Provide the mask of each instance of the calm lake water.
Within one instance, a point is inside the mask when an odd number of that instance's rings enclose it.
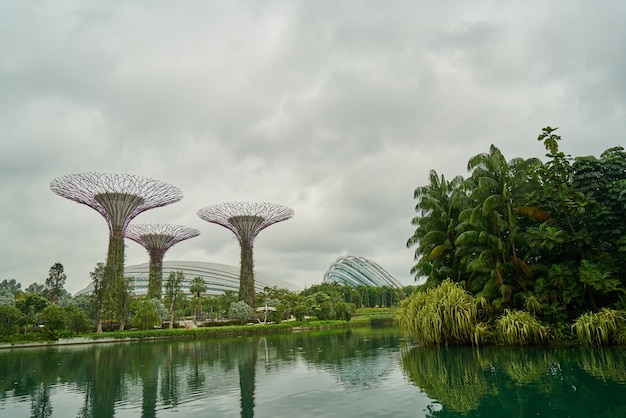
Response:
[[[0,350],[0,417],[309,417],[626,417],[626,349],[543,348],[511,349],[502,347],[437,349],[416,347],[391,328],[353,328],[340,330],[305,332],[279,335],[182,341],[137,342],[49,348]]]

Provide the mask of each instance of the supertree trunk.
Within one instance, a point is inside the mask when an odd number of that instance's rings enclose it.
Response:
[[[239,299],[242,300],[251,307],[256,307],[256,297],[255,290],[253,252],[253,243],[248,241],[249,242],[241,242],[240,278]]]
[[[105,268],[105,277],[103,289],[105,296],[105,311],[111,315],[118,318],[120,322],[120,330],[122,330],[125,322],[122,314],[123,308],[121,305],[120,293],[124,290],[124,238],[122,229],[118,227],[113,227],[110,236],[106,267]]]
[[[156,298],[157,300],[161,300],[162,294],[162,271],[163,251],[158,251],[154,250],[150,252],[149,275],[147,294],[151,299]]]

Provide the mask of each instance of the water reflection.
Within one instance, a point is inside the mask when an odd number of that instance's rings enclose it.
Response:
[[[374,329],[364,328],[287,334],[258,337],[236,337],[200,340],[107,344],[37,349],[0,350],[0,416],[73,417],[184,417],[209,415],[213,417],[341,416],[474,417],[549,417],[626,416],[626,350],[615,348],[594,349],[578,348],[532,348],[520,349],[500,347],[431,349],[409,346],[394,329]]]
[[[27,401],[31,402],[31,416],[42,417],[56,416],[111,417],[122,410],[133,409],[143,417],[157,417],[161,411],[176,410],[184,403],[213,398],[225,403],[216,407],[228,411],[239,410],[240,417],[254,417],[256,381],[259,370],[269,375],[295,368],[296,361],[305,360],[308,365],[334,374],[339,384],[352,387],[365,387],[379,383],[396,363],[395,357],[378,361],[383,346],[398,345],[395,331],[386,331],[378,335],[352,329],[333,331],[302,333],[264,337],[238,337],[202,340],[135,343],[101,344],[87,346],[10,350],[0,351],[0,410],[10,410],[10,405]],[[73,411],[61,410],[52,402],[54,391],[69,390],[60,385],[70,386],[72,391],[82,393],[82,403]],[[237,408],[229,402],[235,392],[239,395]]]
[[[626,390],[626,350],[619,348],[592,349],[586,348],[520,348],[498,347],[474,348],[446,348],[442,349],[414,347],[405,350],[402,356],[402,365],[407,378],[441,406],[431,409],[429,417],[476,416],[486,417],[505,416],[556,416],[585,417],[589,416],[626,417],[626,404],[623,400]]]

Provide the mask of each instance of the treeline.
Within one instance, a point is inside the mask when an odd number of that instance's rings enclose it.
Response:
[[[45,285],[34,283],[23,290],[21,284],[13,280],[0,281],[0,340],[11,341],[49,340],[97,331],[99,323],[102,331],[133,329],[147,330],[161,327],[208,326],[253,322],[278,322],[291,319],[302,320],[312,317],[323,320],[350,320],[356,308],[365,307],[385,307],[396,306],[410,288],[403,290],[385,287],[363,286],[355,287],[327,284],[315,285],[301,292],[269,287],[256,295],[260,312],[240,300],[237,292],[227,291],[220,295],[206,295],[207,287],[202,277],[194,277],[187,291],[183,289],[184,276],[182,272],[172,272],[163,281],[163,290],[161,298],[133,295],[132,277],[125,278],[126,288],[124,296],[116,299],[106,298],[98,289],[104,274],[104,265],[100,262],[91,273],[93,292],[73,297],[63,287],[66,280],[62,264],[57,263],[51,268]]]
[[[566,330],[585,312],[597,313],[605,308],[621,313],[626,306],[626,153],[622,147],[608,148],[597,158],[593,156],[572,156],[561,152],[556,128],[545,127],[537,139],[545,145],[547,160],[515,158],[508,160],[496,146],[492,145],[489,151],[470,158],[467,165],[469,176],[449,179],[431,170],[429,184],[415,189],[417,215],[411,220],[416,230],[407,243],[407,247],[416,247],[412,273],[418,278],[427,278],[422,290],[435,288],[447,279],[460,285],[484,305],[481,310],[487,323],[492,323],[504,313],[519,310],[529,313],[543,324]]]

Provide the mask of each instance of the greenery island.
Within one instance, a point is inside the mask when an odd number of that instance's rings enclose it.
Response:
[[[546,163],[537,158],[508,160],[493,144],[488,152],[470,158],[466,167],[471,175],[448,180],[432,170],[429,184],[415,190],[417,216],[412,221],[416,228],[406,245],[416,246],[413,273],[418,277],[426,277],[426,283],[401,304],[397,316],[401,329],[426,344],[481,344],[486,343],[527,344],[545,341],[575,341],[587,345],[626,344],[626,309],[624,286],[626,278],[626,154],[622,147],[608,148],[598,158],[591,156],[572,157],[559,150],[560,137],[555,128],[545,127],[538,138],[548,150]]]
[[[50,341],[79,336],[90,338],[147,338],[196,337],[235,333],[277,332],[312,327],[330,327],[395,322],[406,335],[423,345],[451,345],[567,343],[594,345],[626,344],[626,215],[626,153],[622,147],[607,148],[599,157],[568,155],[559,150],[560,136],[547,126],[538,137],[547,150],[547,160],[514,158],[508,161],[497,147],[491,145],[489,152],[473,156],[468,163],[469,177],[458,176],[450,180],[431,170],[430,183],[415,190],[416,213],[411,223],[417,228],[406,244],[416,248],[412,275],[426,283],[401,289],[365,286],[354,287],[322,283],[298,293],[284,289],[268,288],[256,296],[256,309],[240,299],[235,291],[208,298],[202,277],[194,279],[187,295],[182,291],[183,273],[171,273],[163,283],[163,298],[131,295],[132,278],[125,278],[123,286],[109,293],[100,291],[107,268],[100,262],[91,274],[94,293],[72,297],[63,287],[66,279],[61,263],[53,265],[44,284],[33,283],[24,290],[15,280],[0,281],[0,342]],[[101,323],[104,333],[94,333],[96,323]]]

